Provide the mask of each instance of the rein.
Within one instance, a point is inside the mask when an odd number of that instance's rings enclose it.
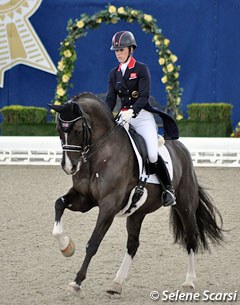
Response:
[[[94,150],[90,153],[88,154],[88,158],[92,157],[92,155],[94,155],[98,150],[99,152],[98,146],[100,146],[100,149],[103,148],[104,144],[119,130],[122,126],[118,124],[119,125],[115,125],[113,129],[110,130],[112,131],[108,134],[102,137],[98,142],[91,145],[91,147],[94,147],[95,145],[95,150]],[[87,162],[87,159],[86,160]]]

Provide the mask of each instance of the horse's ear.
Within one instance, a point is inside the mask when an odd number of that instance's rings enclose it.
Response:
[[[62,105],[48,104],[49,107],[57,112],[60,112],[62,108]]]
[[[82,115],[82,112],[78,104],[74,102],[73,103],[73,113],[77,115]]]

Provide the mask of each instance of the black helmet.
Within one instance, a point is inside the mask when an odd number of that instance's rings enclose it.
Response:
[[[133,46],[134,50],[137,46],[134,35],[131,32],[127,31],[121,31],[116,33],[115,33],[112,39],[112,45],[110,49],[111,50],[115,51],[126,47],[130,47]]]

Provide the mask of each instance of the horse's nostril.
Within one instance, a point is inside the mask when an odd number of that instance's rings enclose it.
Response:
[[[77,165],[73,165],[71,169],[71,174],[74,175],[76,173],[78,168]]]

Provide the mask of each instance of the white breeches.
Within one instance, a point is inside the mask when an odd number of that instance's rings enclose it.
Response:
[[[143,109],[142,109],[136,118],[131,118],[130,120],[130,124],[135,128],[136,132],[143,136],[144,139],[146,143],[149,161],[153,163],[157,162],[158,158],[158,137],[157,126],[153,114]]]

